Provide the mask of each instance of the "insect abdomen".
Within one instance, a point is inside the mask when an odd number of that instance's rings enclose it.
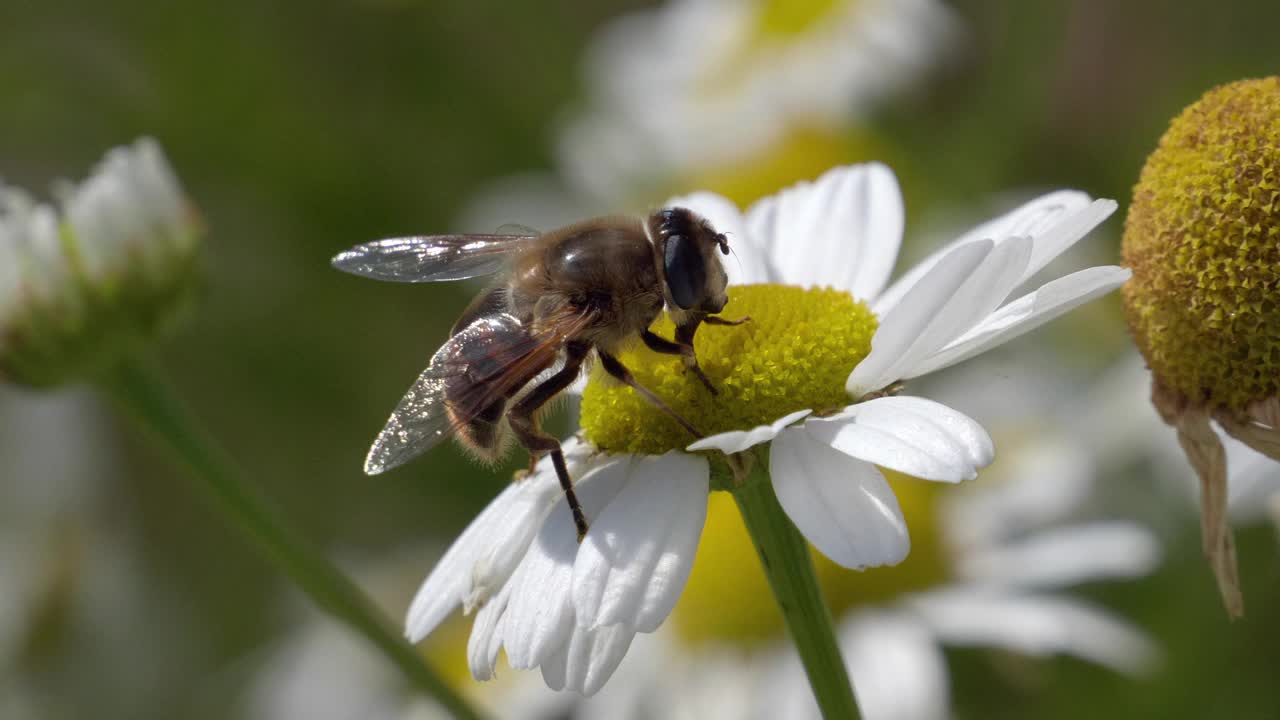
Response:
[[[467,369],[463,372],[448,379],[444,388],[444,403],[460,443],[483,461],[493,462],[499,459],[505,447],[506,434],[504,417],[508,400],[545,367],[528,367],[527,356],[533,342],[527,327],[512,323],[493,327],[489,331],[455,347],[449,362]]]
[[[486,462],[496,462],[502,453],[505,433],[502,424],[506,406],[506,399],[495,402],[470,420],[455,411],[454,406],[449,405],[448,410],[454,422],[458,424],[457,438],[462,445]]]

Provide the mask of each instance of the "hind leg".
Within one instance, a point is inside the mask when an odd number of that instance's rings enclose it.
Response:
[[[564,491],[577,531],[578,542],[582,541],[588,530],[588,524],[573,487],[559,441],[542,430],[534,418],[536,411],[575,380],[589,349],[587,345],[572,344],[567,347],[567,357],[563,368],[527,393],[508,413],[508,423],[517,439],[534,457],[549,453],[561,486]]]

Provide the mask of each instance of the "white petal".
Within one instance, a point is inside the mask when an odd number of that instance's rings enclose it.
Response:
[[[807,286],[828,286],[848,291],[857,298],[874,297],[884,286],[896,260],[903,229],[903,206],[901,194],[892,171],[881,163],[834,168],[812,183],[800,183],[754,204],[747,212],[747,225],[755,243],[766,250],[773,282]]]
[[[529,486],[514,494],[511,501],[505,503],[492,522],[492,527],[503,530],[488,537],[476,553],[471,563],[469,585],[463,597],[464,612],[469,613],[477,607],[483,606],[492,595],[506,583],[519,562],[524,556],[552,505],[561,500],[562,495],[556,479],[535,477],[525,479]]]
[[[994,247],[951,296],[935,298],[928,322],[920,329],[914,340],[888,358],[888,366],[881,371],[886,383],[912,375],[915,367],[986,318],[1002,303],[1019,283],[1032,253],[1032,239],[1025,238],[1008,238]],[[884,363],[884,359],[876,356],[878,351],[883,356],[891,351],[872,338],[873,351],[866,360],[873,366]],[[920,296],[913,291],[900,307],[907,306]],[[878,332],[893,333],[882,325]],[[886,318],[885,323],[891,322],[894,318]]]
[[[521,485],[510,485],[478,515],[449,548],[423,583],[411,604],[406,617],[406,635],[411,642],[418,642],[436,628],[463,600],[470,588],[475,559],[487,545],[511,532],[522,530],[499,523],[507,510],[528,488]]]
[[[967,646],[995,646],[1037,656],[1061,653],[1072,655],[1124,672],[1138,673],[1150,670],[1159,661],[1159,652],[1145,635],[1131,625],[1092,605],[1062,597],[1009,594],[998,590],[979,588],[956,588],[912,597],[908,602],[946,643]]]
[[[860,710],[865,717],[881,720],[943,720],[949,716],[950,697],[948,672],[943,654],[929,629],[910,615],[904,613],[873,610],[856,613],[839,628],[839,641],[854,688]]]
[[[573,597],[578,625],[585,628],[622,623],[642,632],[654,632],[670,613],[690,574],[705,519],[709,489],[709,466],[704,458],[675,452],[634,461],[628,482],[594,522],[579,551],[574,568]]]
[[[627,652],[636,633],[629,625],[620,624],[594,629],[576,628],[568,642],[542,665],[542,672],[545,683],[553,690],[571,690],[586,696],[595,694],[612,675]]]
[[[533,475],[517,483],[526,486],[511,503],[507,503],[495,523],[507,532],[497,534],[477,554],[473,562],[471,584],[463,599],[464,612],[468,613],[481,604],[508,580],[525,553],[553,505],[565,501],[549,455],[539,460]],[[584,483],[595,470],[609,464],[625,462],[625,457],[607,455],[595,452],[591,446],[573,437],[561,444],[571,478],[582,478]]]
[[[906,557],[910,544],[906,526],[896,498],[884,477],[873,465],[854,459],[810,437],[803,428],[786,430],[773,441],[770,459],[770,471],[779,502],[801,533],[826,556],[841,566],[854,569],[896,564]]]
[[[1030,263],[1018,284],[1027,280],[1081,239],[1113,213],[1117,207],[1117,202],[1109,199],[1099,199],[1082,208],[1072,210],[1068,209],[1045,231],[1038,234]]]
[[[852,457],[923,479],[950,482],[973,479],[979,468],[988,465],[994,458],[994,448],[990,437],[980,425],[961,413],[942,404],[916,397],[895,396],[879,398],[850,406],[836,415],[808,420],[802,428],[810,437]]]
[[[510,585],[507,585],[478,612],[473,623],[467,649],[469,667],[474,678],[481,681],[492,679],[501,645],[503,624],[505,620],[505,612],[510,596]]]
[[[508,583],[512,586],[502,640],[512,668],[530,669],[539,665],[567,641],[574,624],[571,590],[574,563],[579,547],[576,529],[566,502],[556,504]],[[622,487],[628,475],[628,462],[607,464],[575,480],[575,490],[589,522],[597,516]]]
[[[1110,522],[1047,530],[1022,540],[983,550],[968,552],[960,558],[960,574],[968,579],[1028,587],[1056,587],[1094,580],[1137,577],[1149,574],[1160,560],[1160,546],[1150,531],[1130,523]]]
[[[883,317],[898,304],[910,289],[944,257],[956,248],[969,243],[982,240],[999,241],[1006,238],[1023,237],[1039,238],[1057,225],[1063,218],[1075,213],[1089,205],[1089,196],[1079,191],[1064,190],[1050,193],[1029,202],[1010,212],[976,227],[934,252],[898,279],[893,285],[874,301],[872,308],[878,317]],[[1033,266],[1042,255],[1036,252]]]
[[[686,449],[691,452],[716,449],[726,454],[738,453],[756,445],[771,441],[786,427],[809,415],[813,410],[806,409],[791,413],[768,425],[761,425],[746,431],[730,431],[706,437],[691,444]]]
[[[665,207],[685,207],[697,213],[709,221],[716,230],[728,237],[731,254],[727,256],[718,256],[724,267],[731,285],[766,283],[770,282],[767,259],[747,229],[746,222],[741,212],[733,202],[717,194],[709,192],[698,192],[669,199]]]
[[[855,398],[879,389],[902,378],[896,374],[900,359],[905,356],[938,314],[941,307],[956,293],[990,253],[995,245],[990,241],[978,241],[957,248],[935,265],[887,315],[880,316],[880,324],[872,339],[872,352],[855,367],[846,383],[846,391]]]
[[[918,376],[944,368],[970,358],[1037,328],[1076,307],[1108,293],[1122,285],[1132,274],[1130,270],[1116,266],[1100,266],[1082,270],[1052,281],[1001,308],[964,335],[937,353],[917,364],[904,379]]]

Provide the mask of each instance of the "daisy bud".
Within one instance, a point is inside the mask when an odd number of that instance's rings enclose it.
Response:
[[[1210,418],[1232,435],[1272,458],[1280,459],[1280,77],[1238,82],[1213,89],[1175,118],[1142,170],[1126,223],[1123,245],[1124,262],[1135,274],[1123,290],[1128,321],[1136,343],[1153,373],[1153,401],[1164,420],[1177,429],[1180,441],[1201,479],[1204,546],[1230,614],[1239,615],[1243,608],[1236,576],[1234,548],[1226,518],[1226,458]]]
[[[61,210],[36,202],[20,189],[0,187],[0,379],[35,386],[52,386],[98,373],[111,367],[121,356],[156,339],[171,327],[193,296],[197,284],[202,227],[157,142],[145,137],[132,145],[111,150],[86,181],[78,185],[64,183],[57,189]]]

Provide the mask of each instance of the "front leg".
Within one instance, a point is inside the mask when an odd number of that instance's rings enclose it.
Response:
[[[694,349],[691,344],[682,344],[665,339],[646,329],[641,335],[642,339],[646,346],[655,352],[681,356],[686,370],[692,371],[713,395],[719,395],[718,391],[698,363]]]
[[[710,325],[729,326],[736,326],[741,325],[752,320],[748,315],[734,320],[729,320],[719,316],[711,315],[704,318],[704,322]]]
[[[657,408],[671,417],[698,440],[706,437],[695,428],[654,393],[639,383],[632,374],[618,359],[598,347],[597,354],[605,371],[616,379],[629,386]]]

